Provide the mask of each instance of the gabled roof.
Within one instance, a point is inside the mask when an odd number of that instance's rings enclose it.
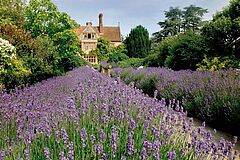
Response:
[[[97,26],[91,26],[95,31],[98,35],[99,33],[101,37],[109,41],[114,42],[122,42],[121,34],[120,31],[120,27],[116,27],[104,26],[102,28],[103,32],[101,34],[99,31],[99,27]],[[90,26],[81,26],[79,27],[74,29],[78,36],[83,33],[84,33],[84,30],[88,27]]]

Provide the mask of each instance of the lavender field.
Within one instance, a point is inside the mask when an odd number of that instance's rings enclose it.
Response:
[[[0,160],[24,159],[42,160],[40,159],[52,160],[109,159],[140,159],[195,160],[202,159],[206,160],[217,159],[221,160],[226,159],[239,159],[239,152],[233,148],[237,141],[237,136],[231,141],[222,139],[216,143],[211,132],[205,129],[205,123],[198,127],[193,127],[193,118],[188,118],[177,100],[173,101],[169,104],[164,101],[144,95],[143,91],[136,88],[132,85],[126,85],[119,80],[116,81],[89,68],[85,67],[81,67],[70,72],[65,76],[49,79],[30,87],[15,91],[9,94],[3,91],[0,94]],[[171,107],[174,106],[175,110]]]
[[[130,68],[124,69],[119,68],[113,70],[113,77],[120,77],[126,84],[133,83],[137,88],[141,89],[148,94],[159,99],[165,98],[167,100],[179,100],[181,104],[188,113],[189,116],[192,116],[207,122],[214,127],[236,135],[240,136],[240,72],[235,70],[217,71],[213,72],[207,71],[192,71],[188,70],[174,71],[170,69],[162,68],[158,68],[134,69]]]

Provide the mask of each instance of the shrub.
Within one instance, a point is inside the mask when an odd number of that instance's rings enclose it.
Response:
[[[111,53],[112,52],[109,57],[109,60],[108,60],[111,64],[112,62],[116,63],[120,61],[121,61],[125,60],[129,58],[126,54],[127,54],[127,50],[126,50],[124,45],[119,45],[119,46],[112,48],[112,49]]]
[[[197,70],[207,70],[214,71],[224,69],[235,68],[240,67],[240,63],[238,64],[237,60],[234,60],[234,58],[224,57],[217,57],[209,58],[205,56],[205,58],[203,59],[201,63],[197,64]]]
[[[148,55],[148,56],[144,58],[143,63],[144,66],[151,67],[156,67],[160,66],[160,64],[159,55],[157,54],[152,54]]]
[[[13,89],[18,86],[27,84],[32,73],[31,73],[30,69],[26,68],[22,60],[14,59],[12,62],[11,66],[8,66],[4,73],[0,74],[5,88],[8,89]]]
[[[135,58],[130,58],[123,61],[120,61],[119,63],[119,67],[123,68],[134,67],[132,68],[137,68],[143,65],[143,60],[145,59]]]

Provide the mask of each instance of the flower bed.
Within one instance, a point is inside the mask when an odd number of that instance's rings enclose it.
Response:
[[[179,104],[175,101],[175,106],[179,107],[179,112],[175,111],[162,100],[151,98],[143,94],[141,90],[137,89],[132,86],[128,86],[118,81],[117,82],[110,78],[86,67],[82,67],[70,72],[65,76],[49,79],[43,82],[22,90],[17,90],[10,94],[3,92],[0,95],[0,117],[1,121],[0,128],[0,159],[6,160],[23,158],[24,159],[70,159],[168,159],[206,159],[239,158],[238,151],[233,149],[235,142],[231,142],[221,139],[218,143],[214,141],[210,131],[204,130],[204,125],[199,127],[194,127],[192,118],[188,119]]]
[[[131,68],[125,69],[118,68],[114,70],[113,75],[115,77],[120,77],[124,82],[128,84],[134,82],[136,87],[143,90],[143,91],[151,96],[154,96],[154,92],[159,99],[164,98],[170,100],[179,100],[181,104],[188,113],[189,115],[200,119],[209,123],[214,127],[220,129],[225,130],[236,135],[240,136],[240,74],[236,70],[218,71],[214,72],[202,71],[189,71],[185,70],[179,71],[174,71],[169,69],[163,68],[149,68],[136,70]],[[155,92],[156,89],[159,92]]]

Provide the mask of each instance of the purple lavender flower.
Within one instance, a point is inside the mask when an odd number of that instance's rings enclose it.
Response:
[[[102,155],[102,160],[107,160],[107,156],[104,152]]]
[[[94,150],[96,154],[100,155],[101,154],[103,150],[103,146],[101,142],[99,142],[99,143],[95,145]]]
[[[45,147],[44,149],[44,153],[46,160],[50,160],[50,155],[49,148]]]
[[[106,137],[106,136],[103,129],[101,129],[100,132],[100,141],[103,142],[105,141]]]
[[[63,151],[62,150],[59,154],[59,159],[62,160],[67,160],[67,158],[65,156]]]
[[[5,159],[5,151],[3,149],[0,153],[0,159],[3,160]]]
[[[69,160],[74,160],[74,147],[73,142],[69,142],[69,146],[68,157]]]
[[[90,138],[91,143],[94,144],[94,143],[96,139],[94,135],[91,135]]]
[[[140,159],[142,160],[146,160],[147,158],[147,151],[145,147],[144,146],[141,152]]]
[[[134,143],[133,136],[133,132],[130,132],[128,136],[127,147],[126,145],[127,149],[127,153],[128,155],[132,155],[134,152]]]
[[[114,156],[117,150],[117,146],[118,134],[116,129],[114,125],[112,128],[112,131],[111,141],[111,145],[112,151]]]
[[[167,156],[168,160],[174,160],[176,158],[176,154],[175,151],[169,151]]]
[[[81,131],[80,136],[81,134],[82,146],[84,149],[85,147],[85,142],[87,139],[87,133],[85,128],[82,128]]]
[[[29,160],[30,158],[30,154],[28,149],[26,149],[25,148],[24,153],[26,160]]]

